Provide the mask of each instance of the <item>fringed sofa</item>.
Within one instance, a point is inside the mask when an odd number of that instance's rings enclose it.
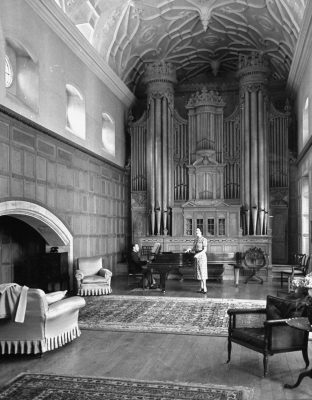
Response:
[[[109,295],[112,291],[111,286],[111,282],[112,272],[108,269],[103,267],[102,256],[95,256],[93,257],[89,257],[79,258],[77,262],[78,264],[78,268],[75,275],[77,283],[77,294],[81,296],[96,295]]]
[[[47,294],[41,289],[28,289],[24,322],[17,322],[13,315],[0,319],[0,354],[40,354],[60,347],[80,336],[81,332],[78,326],[78,317],[80,308],[85,305],[85,300],[78,296],[63,298],[67,291]]]

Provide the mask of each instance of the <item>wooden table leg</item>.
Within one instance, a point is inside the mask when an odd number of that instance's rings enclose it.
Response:
[[[298,376],[297,382],[293,385],[286,384],[285,383],[284,388],[292,389],[295,388],[299,386],[303,378],[308,377],[312,379],[312,369],[308,370],[310,371],[307,371],[300,373],[299,378]]]
[[[162,292],[165,293],[165,285],[167,272],[165,271],[159,271],[160,275],[160,287]]]
[[[239,274],[240,272],[239,267],[234,266],[234,283],[237,288],[239,284]]]

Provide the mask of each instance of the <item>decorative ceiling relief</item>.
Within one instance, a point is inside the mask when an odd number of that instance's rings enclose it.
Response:
[[[109,65],[129,87],[135,93],[143,82],[144,64],[165,61],[175,65],[179,84],[186,83],[202,74],[214,76],[236,72],[239,54],[247,54],[257,52],[267,56],[270,63],[273,79],[286,81],[288,75],[303,18],[306,0],[227,0],[70,0],[63,2],[56,0],[63,10]]]
[[[212,8],[215,4],[218,1],[214,0],[187,0],[189,3],[197,8],[204,30],[205,31],[207,31],[208,25],[210,21],[211,17]]]

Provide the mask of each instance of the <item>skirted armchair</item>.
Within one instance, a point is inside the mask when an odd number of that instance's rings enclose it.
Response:
[[[85,300],[78,296],[64,298],[66,292],[56,292],[46,295],[42,289],[29,289],[28,290],[25,299],[25,309],[22,318],[18,320],[15,315],[5,315],[3,312],[0,319],[0,354],[40,354],[60,347],[80,336],[81,332],[78,326],[78,316],[80,308],[85,305]],[[8,305],[10,299],[5,302]]]
[[[108,268],[103,268],[102,261],[102,257],[98,256],[92,257],[78,258],[78,268],[75,275],[77,282],[77,294],[81,296],[96,295],[107,295],[112,292],[111,285],[111,281],[112,273]]]

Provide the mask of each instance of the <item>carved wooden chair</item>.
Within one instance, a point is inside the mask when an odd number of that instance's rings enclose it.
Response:
[[[247,283],[251,280],[254,279],[258,281],[262,284],[263,283],[263,279],[259,276],[257,274],[260,269],[264,268],[267,264],[267,257],[263,250],[260,248],[254,247],[247,250],[244,255],[243,263],[243,267],[246,269],[251,271],[251,273],[244,282]]]
[[[311,256],[308,256],[306,259],[305,265],[301,268],[295,269],[297,268],[292,267],[292,272],[288,279],[288,292],[290,292],[293,290],[292,286],[292,282],[297,279],[300,278],[302,279],[312,272],[312,261]]]
[[[293,261],[289,268],[286,268],[280,271],[281,275],[281,287],[283,287],[283,283],[285,278],[287,278],[288,288],[288,292],[290,291],[291,287],[291,282],[293,278],[297,277],[304,276],[309,272],[310,260],[310,256],[308,257],[307,258],[306,254],[301,254],[295,253],[293,256]]]

